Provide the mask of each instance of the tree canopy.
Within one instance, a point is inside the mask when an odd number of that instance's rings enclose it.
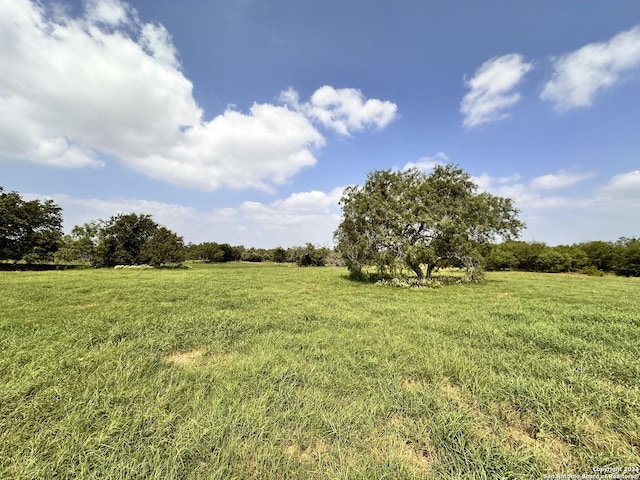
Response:
[[[403,171],[386,170],[370,172],[363,186],[353,186],[346,189],[340,202],[343,212],[343,219],[335,233],[338,248],[352,274],[360,274],[366,265],[375,265],[381,274],[394,274],[402,267],[409,267],[419,278],[430,277],[434,268],[447,264],[462,266],[470,273],[480,265],[479,247],[499,237],[506,239],[518,236],[524,225],[518,218],[518,212],[511,199],[496,196],[480,191],[469,174],[456,166],[450,164],[445,166],[437,165],[430,174],[414,169]]]
[[[53,254],[58,248],[62,239],[62,209],[51,200],[42,201],[38,200],[25,201],[17,192],[6,192],[0,186],[0,260],[11,260],[16,261],[24,259],[30,261],[43,261],[51,259]]]
[[[185,248],[182,238],[167,228],[157,224],[150,215],[131,213],[115,215],[106,221],[97,221],[74,227],[70,235],[65,236],[63,246],[57,254],[58,260],[88,262],[97,267],[110,267],[118,265],[136,265],[147,264],[156,266],[164,264],[183,262],[185,258]]]

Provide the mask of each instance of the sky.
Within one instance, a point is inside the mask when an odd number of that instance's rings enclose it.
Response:
[[[0,0],[0,186],[29,198],[51,199],[63,208],[65,229],[121,213],[148,214],[192,243],[208,241],[266,248],[312,243],[330,247],[341,216],[338,202],[346,185],[362,185],[369,171],[417,167],[428,172],[436,164],[455,163],[472,175],[480,190],[514,199],[526,227],[521,238],[553,245],[640,236],[640,3],[636,0],[539,0],[534,2],[455,0],[323,0],[55,0]]]

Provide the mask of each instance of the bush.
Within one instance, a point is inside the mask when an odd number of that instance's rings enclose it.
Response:
[[[597,267],[593,266],[588,266],[578,270],[578,273],[590,276],[604,276],[604,272],[598,269]]]
[[[311,243],[307,243],[297,261],[298,266],[325,266],[327,257],[329,253],[328,249],[323,247],[321,248],[317,248],[313,245]]]

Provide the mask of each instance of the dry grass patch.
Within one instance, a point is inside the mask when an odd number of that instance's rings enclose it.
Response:
[[[389,456],[394,460],[396,460],[403,464],[416,475],[423,475],[432,471],[434,466],[438,463],[436,455],[435,448],[428,442],[423,445],[412,445],[402,442],[397,445],[393,450],[389,452]]]
[[[418,477],[423,476],[433,471],[440,461],[438,450],[426,432],[418,434],[425,427],[416,423],[420,421],[401,415],[393,415],[377,434],[365,440],[365,447],[379,462],[397,464],[402,465]]]
[[[467,405],[467,402],[465,400],[465,396],[461,388],[452,384],[446,378],[444,382],[440,385],[440,389],[448,398],[453,400],[462,405]]]
[[[559,471],[569,471],[578,467],[579,463],[575,457],[572,446],[564,441],[556,435],[549,432],[542,432],[532,423],[522,419],[519,415],[515,415],[508,423],[505,429],[507,439],[506,446],[514,451],[523,448],[531,451],[543,461],[547,467]]]
[[[181,367],[187,366],[193,363],[200,358],[201,358],[205,350],[201,348],[197,348],[187,352],[176,352],[166,358],[167,361]]]
[[[405,391],[414,393],[423,389],[423,387],[422,383],[414,378],[410,377],[403,379],[402,385],[402,389]]]

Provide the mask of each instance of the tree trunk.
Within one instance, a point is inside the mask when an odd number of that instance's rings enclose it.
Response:
[[[421,264],[413,264],[413,263],[408,265],[416,274],[419,280],[420,278],[420,280],[424,279],[424,273],[420,265]]]
[[[431,263],[427,265],[427,279],[431,279],[432,273],[436,265],[434,264],[436,263]]]

